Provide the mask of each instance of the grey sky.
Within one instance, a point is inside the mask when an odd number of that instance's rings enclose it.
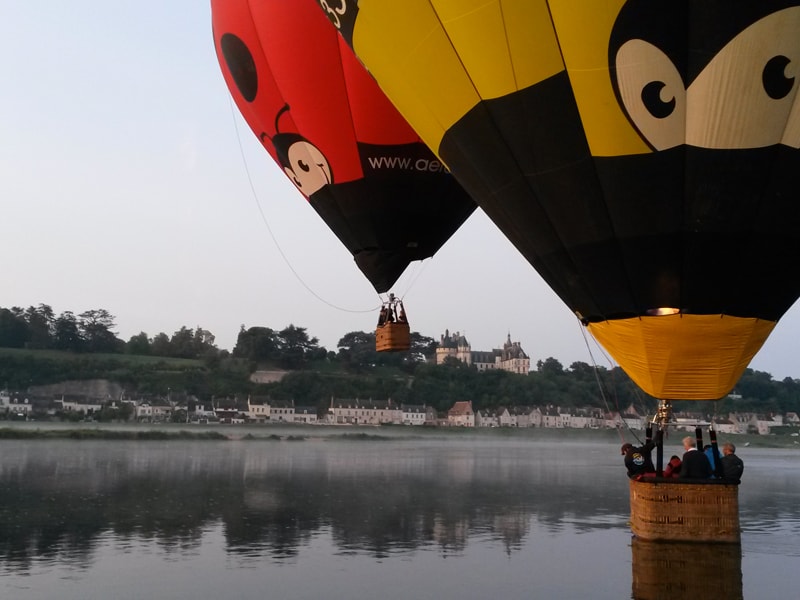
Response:
[[[240,325],[282,328],[290,324],[304,327],[330,350],[346,332],[370,330],[375,324],[379,299],[339,242],[264,151],[232,106],[214,54],[208,3],[185,0],[98,3],[94,0],[6,2],[0,22],[0,60],[4,81],[0,105],[0,201],[3,211],[2,307],[50,304],[57,313],[103,308],[116,316],[117,332],[125,341],[138,332],[171,334],[182,326],[210,329],[221,348],[233,349]],[[411,267],[393,291],[404,298],[413,329],[437,339],[447,329],[464,333],[477,351],[499,347],[510,333],[535,360],[554,356],[567,366],[575,361],[609,364],[593,341],[588,346],[576,319],[479,210],[433,259]],[[796,306],[786,316],[751,366],[779,378],[800,376],[800,315]]]

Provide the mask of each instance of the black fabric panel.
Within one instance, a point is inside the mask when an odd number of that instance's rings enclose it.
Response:
[[[403,173],[398,175],[326,186],[310,197],[311,204],[333,232],[353,255],[357,265],[378,292],[387,292],[411,262],[431,257],[455,232],[476,208],[475,203],[448,173]]]
[[[613,237],[568,78],[563,72],[533,86],[504,97],[483,102],[476,106],[446,133],[439,148],[440,154],[486,213],[563,300],[572,308],[593,313],[599,309],[594,296],[604,292],[600,288],[592,289],[590,282],[597,259],[592,255],[570,255],[569,248],[609,242]]]
[[[682,146],[666,151],[619,157],[590,157],[566,78],[563,74],[505,98],[483,102],[461,120],[445,135],[439,152],[489,216],[562,299],[587,322],[646,315],[649,309],[671,307],[695,314],[720,314],[778,320],[800,295],[800,151],[783,146],[740,150],[717,150]]]
[[[633,313],[641,315],[651,308],[671,307],[695,314],[720,314],[778,320],[800,295],[800,152],[782,145],[766,148],[742,150],[719,150],[684,147],[657,153],[624,157],[596,158],[597,170],[617,237],[617,244],[633,294]],[[631,313],[627,293],[623,291],[588,320],[618,318]],[[602,247],[584,250],[603,252]]]

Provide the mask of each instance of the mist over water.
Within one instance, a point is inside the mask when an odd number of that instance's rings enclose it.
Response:
[[[6,598],[445,598],[640,598],[665,585],[649,568],[670,557],[631,543],[628,487],[616,440],[544,439],[522,435],[413,435],[409,427],[357,438],[304,433],[305,439],[218,441],[102,441],[36,440],[0,441],[0,597]],[[797,592],[789,573],[800,568],[800,450],[739,449],[746,466],[739,499],[743,532],[741,550],[718,558],[718,567],[745,598],[787,598]],[[695,583],[679,580],[683,589]]]

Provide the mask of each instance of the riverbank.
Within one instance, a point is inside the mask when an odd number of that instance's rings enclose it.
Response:
[[[10,422],[0,428],[0,440],[29,439],[116,440],[142,440],[273,441],[299,441],[315,439],[339,439],[352,441],[409,440],[458,440],[564,442],[576,441],[604,443],[641,442],[644,438],[644,432],[601,429],[511,428],[464,428],[442,427],[311,425],[293,424],[204,425],[180,424],[98,423],[22,422]],[[789,435],[763,435],[741,434],[737,435],[718,435],[720,443],[730,441],[741,447],[776,448],[794,448],[800,450],[799,438]],[[685,432],[673,431],[665,441],[665,446],[678,446]]]

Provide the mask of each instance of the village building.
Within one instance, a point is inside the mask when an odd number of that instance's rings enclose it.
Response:
[[[464,427],[475,427],[475,414],[473,410],[471,401],[457,401],[448,412],[447,419],[449,426]]]
[[[468,365],[475,366],[477,370],[482,371],[498,369],[520,374],[527,374],[530,370],[530,358],[523,350],[519,342],[512,342],[510,332],[502,349],[494,349],[490,351],[472,351],[471,346],[465,336],[457,332],[451,335],[448,329],[441,337],[440,342],[435,352],[435,360],[437,365],[444,364],[447,359],[455,359]]]
[[[483,409],[475,412],[475,427],[479,428],[484,427],[498,427],[499,425],[496,411],[491,409]]]
[[[573,428],[592,429],[600,428],[603,423],[603,415],[601,409],[587,408],[579,408],[574,410],[570,416],[569,423],[569,427]]]
[[[423,405],[412,405],[405,404],[401,405],[402,415],[402,421],[404,425],[409,425],[416,426],[428,424],[435,424],[437,414],[434,408]]]
[[[295,421],[295,408],[293,402],[285,401],[271,401],[269,405],[269,422],[288,422],[290,423]]]
[[[271,406],[267,397],[261,396],[248,396],[247,403],[247,417],[250,422],[261,423],[269,421],[271,417]]]
[[[783,420],[782,416],[769,414],[771,415],[758,415],[756,422],[756,426],[758,434],[763,435],[768,435],[773,427],[778,427],[783,425]]]
[[[212,400],[212,404],[216,419],[219,423],[236,424],[240,424],[245,422],[247,418],[248,404],[248,400],[241,400],[235,396],[233,397],[217,398]]]
[[[0,391],[0,413],[12,415],[19,417],[26,417],[30,415],[33,409],[33,403],[18,394],[10,394],[6,391]]]
[[[294,423],[313,424],[318,424],[318,418],[317,409],[314,407],[305,406],[305,407],[298,406],[294,408]]]
[[[88,416],[100,411],[103,408],[104,402],[97,399],[91,399],[83,396],[75,395],[67,395],[65,394],[53,401],[54,407],[57,412],[73,412],[82,414]]]
[[[512,416],[508,409],[504,407],[493,409],[488,409],[480,410],[475,413],[475,427],[509,427],[516,426],[516,421]]]
[[[728,418],[735,424],[737,433],[758,433],[758,417],[755,413],[745,412],[739,413],[731,413]]]
[[[738,433],[737,427],[735,423],[731,420],[727,418],[722,418],[720,419],[714,419],[713,424],[716,431],[721,434],[734,434]]]
[[[524,406],[514,406],[509,411],[515,427],[521,428],[540,427],[542,426],[542,412],[538,407]]]
[[[352,399],[332,399],[327,416],[327,422],[334,424],[366,425],[401,424],[403,420],[403,413],[401,407],[393,403],[391,399],[383,401]]]
[[[190,404],[191,409],[189,412],[190,421],[198,423],[208,423],[216,420],[216,414],[212,407],[203,403],[196,402],[192,405]]]
[[[560,411],[557,407],[549,406],[542,409],[542,427],[549,428],[560,428],[563,423],[560,415]]]

